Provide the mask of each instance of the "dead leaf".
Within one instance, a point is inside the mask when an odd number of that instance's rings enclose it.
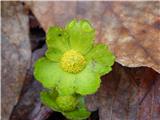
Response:
[[[82,2],[84,1],[76,2],[39,2],[34,1],[30,2],[25,2],[31,9],[34,14],[46,32],[49,26],[53,26],[56,24],[63,26],[68,22],[74,18],[81,19],[88,19],[92,23],[95,28],[97,32],[97,42],[101,42],[106,43],[116,56],[116,61],[125,66],[132,67],[145,66],[150,67],[159,72],[160,72],[160,46],[159,48],[160,42],[160,17],[159,19],[160,13],[160,5],[158,1],[156,2]]]
[[[24,79],[25,81],[25,76],[30,64],[31,54],[30,43],[28,33],[29,35],[28,24],[28,18],[26,14],[24,14],[22,4],[21,4],[17,2],[2,2],[2,119],[5,120],[9,120],[10,115],[12,111],[12,110],[17,103],[20,96],[21,88],[22,90]]]
[[[122,66],[116,63],[113,68],[113,71],[109,74],[103,77],[102,76],[102,81],[101,86],[97,93],[94,95],[87,96],[86,101],[89,110],[94,111],[97,109],[99,110],[99,114],[100,120],[159,120],[160,116],[160,100],[159,96],[160,96],[159,92],[160,80],[160,75],[151,69],[149,68],[144,67],[138,68],[133,68],[131,69],[126,67],[122,67]]]

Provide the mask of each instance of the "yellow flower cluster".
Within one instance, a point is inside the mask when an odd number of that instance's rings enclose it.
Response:
[[[68,50],[70,51],[66,51],[63,55],[61,59],[61,62],[60,63],[63,70],[70,73],[77,73],[83,70],[86,65],[86,61],[83,55],[80,53],[74,50]]]

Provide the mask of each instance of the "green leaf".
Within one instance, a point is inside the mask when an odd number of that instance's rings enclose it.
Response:
[[[97,62],[98,61],[93,61],[93,59],[91,63],[92,65],[92,71],[96,72],[94,73],[99,73],[100,76],[102,76],[108,73],[112,70],[112,67],[110,66],[104,66],[104,65]]]
[[[69,112],[63,112],[63,115],[67,117],[68,119],[73,120],[82,120],[86,119],[90,116],[90,112],[86,109],[85,105],[84,98],[83,96],[78,96],[79,102],[79,103],[76,110]]]
[[[47,42],[48,49],[55,49],[53,50],[57,49],[62,52],[64,52],[69,49],[70,49],[68,35],[62,28],[58,27],[50,27],[48,30],[47,34],[47,38],[46,42]]]
[[[47,106],[53,110],[56,111],[60,112],[60,108],[57,106],[56,101],[55,103],[56,97],[55,96],[50,94],[49,92],[43,91],[40,93],[40,98],[43,104]],[[55,94],[56,94],[56,93],[55,92]]]
[[[102,44],[97,44],[86,56],[88,60],[88,61],[92,61],[92,67],[94,68],[93,71],[97,72],[101,75],[105,75],[104,74],[109,72],[113,69],[110,67],[114,64],[115,58],[115,57],[109,50],[106,45]]]
[[[64,53],[57,49],[48,49],[45,54],[47,58],[55,62],[59,62],[63,54]]]
[[[106,45],[102,44],[98,44],[87,54],[87,58],[94,60],[104,65],[105,66],[112,66],[113,65],[115,60],[115,56],[111,53],[111,50],[110,52]]]
[[[82,120],[86,119],[90,116],[90,112],[88,112],[85,108],[82,108],[78,109],[72,112],[63,113],[65,117],[66,116],[68,119],[73,120]]]
[[[71,21],[68,25],[67,24],[65,28],[69,35],[70,44],[72,49],[76,50],[84,54],[88,52],[92,47],[93,41],[95,37],[95,31],[91,25],[87,20],[82,20],[78,21],[75,20]]]
[[[76,76],[73,74],[65,72],[63,72],[62,78],[59,82],[56,88],[57,92],[58,90],[59,95],[70,95],[74,94],[75,90],[75,84]]]
[[[99,87],[100,85],[101,79],[100,81],[100,76],[94,72],[92,70],[92,65],[89,63],[83,71],[78,74],[77,73],[77,78],[75,82],[76,84],[76,92],[82,95],[86,95],[95,93]]]
[[[57,83],[60,78],[61,74],[60,72],[58,63],[53,62],[46,58],[47,57],[43,57],[39,59],[38,59],[35,64],[34,67],[34,75],[36,79],[37,80],[42,83],[44,87],[49,88],[55,88],[55,87]]]

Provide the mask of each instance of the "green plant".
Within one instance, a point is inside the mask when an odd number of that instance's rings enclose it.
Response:
[[[82,20],[78,21],[73,19],[65,28],[55,27],[49,27],[47,34],[47,41],[46,39],[48,49],[45,54],[46,55],[35,62],[34,69],[34,75],[37,80],[42,83],[42,85],[48,90],[41,92],[41,99],[44,104],[56,111],[59,111],[69,119],[79,120],[87,118],[90,114],[85,107],[84,98],[85,95],[92,94],[96,92],[100,85],[101,80],[100,79],[101,76],[111,71],[112,69],[111,67],[114,63],[115,58],[113,54],[109,50],[106,45],[102,44],[94,44],[95,31],[91,25],[87,20]]]

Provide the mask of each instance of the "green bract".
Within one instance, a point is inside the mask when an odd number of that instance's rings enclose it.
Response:
[[[41,101],[47,106],[56,111],[60,112],[64,115],[69,119],[74,120],[82,120],[88,118],[90,114],[85,107],[84,101],[84,97],[80,96],[76,96],[76,100],[74,95],[74,97],[72,96],[62,96],[61,95],[62,99],[60,98],[56,95],[52,95],[52,92],[44,91],[42,92],[41,93]],[[72,100],[70,101],[69,106],[63,105],[65,106],[60,106],[63,104],[67,104],[64,102],[69,102],[68,100]],[[72,107],[74,106],[75,108],[75,104],[77,105],[75,109],[73,110]],[[58,102],[57,101],[57,97],[60,101],[60,103]],[[72,111],[69,110],[71,110],[72,108]],[[65,100],[66,98],[67,100]]]
[[[46,57],[40,58],[37,62],[36,61],[34,74],[37,80],[38,80],[47,88],[56,88],[57,91],[62,95],[70,95],[74,93],[78,93],[82,95],[85,95],[95,93],[98,88],[99,88],[100,84],[100,76],[101,76],[111,71],[111,66],[113,65],[115,57],[112,54],[105,45],[101,44],[95,45],[93,44],[95,35],[95,31],[94,30],[88,21],[84,20],[78,21],[74,20],[71,22],[63,29],[59,27],[50,27],[47,33],[47,43],[48,49],[46,53]],[[66,54],[66,58],[62,57],[68,52],[68,59]],[[75,61],[79,59],[79,63]],[[84,59],[80,58],[81,55]],[[72,53],[70,52],[68,51],[72,51]]]
[[[89,115],[87,111],[84,107],[76,108],[77,104],[77,100],[72,96],[77,95],[86,95],[95,93],[99,87],[101,82],[100,77],[104,75],[112,70],[111,66],[114,64],[115,57],[109,50],[106,45],[102,44],[94,44],[95,35],[95,31],[91,25],[87,20],[82,20],[78,21],[74,20],[67,25],[63,28],[57,27],[49,27],[47,34],[47,41],[46,39],[48,49],[45,54],[46,55],[35,62],[34,69],[34,75],[36,79],[42,83],[45,88],[52,90],[54,89],[57,93],[59,97],[52,99],[56,99],[56,101],[52,100],[50,96],[53,96],[46,93],[42,93],[42,101],[55,110],[62,112],[66,116],[71,119],[79,120],[75,117],[77,117],[79,113],[79,119],[85,118]],[[69,100],[71,103],[66,104]],[[73,111],[66,113],[66,111],[70,111],[71,110]],[[65,96],[71,96],[69,97],[63,97]],[[74,105],[73,103],[74,100]]]

